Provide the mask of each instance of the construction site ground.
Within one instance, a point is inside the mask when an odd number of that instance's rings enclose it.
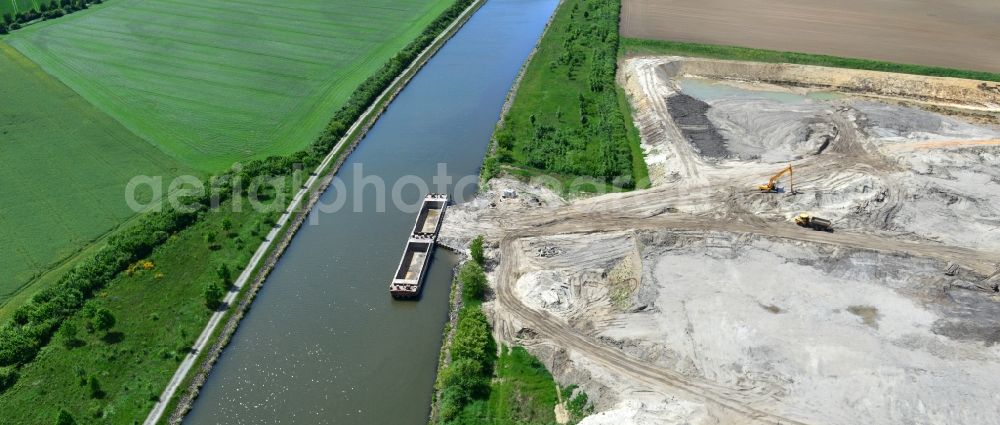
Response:
[[[491,300],[485,305],[501,343],[523,345],[545,362],[561,385],[575,384],[587,393],[597,412],[582,424],[897,424],[1000,424],[1000,274],[1000,91],[996,84],[789,65],[759,64],[667,57],[639,57],[622,61],[619,78],[631,101],[654,187],[646,190],[564,199],[543,185],[506,178],[494,179],[478,199],[449,209],[439,242],[462,250],[474,235],[486,234]],[[795,226],[792,218],[804,212],[834,221],[832,233]],[[756,187],[790,164],[794,167],[794,191],[787,175],[778,180],[779,193],[761,193]],[[513,199],[501,196],[509,188],[518,194]]]

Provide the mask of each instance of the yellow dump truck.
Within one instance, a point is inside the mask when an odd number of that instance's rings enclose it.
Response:
[[[832,221],[814,216],[808,213],[802,213],[795,218],[795,223],[800,226],[810,228],[821,231],[833,231]]]

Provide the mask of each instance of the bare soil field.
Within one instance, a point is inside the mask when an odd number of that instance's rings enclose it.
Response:
[[[695,42],[801,52],[984,71],[1000,72],[1000,4],[993,0],[887,0],[883,1],[847,0],[833,2],[817,0],[707,0],[696,2],[673,0],[623,0],[621,30],[624,37]]]
[[[636,57],[622,61],[619,78],[631,103],[653,185],[652,189],[563,200],[538,182],[495,178],[478,200],[449,209],[439,242],[461,250],[473,235],[486,234],[491,300],[485,304],[499,342],[523,345],[544,362],[558,382],[586,392],[596,412],[580,424],[882,424],[911,423],[1000,424],[996,411],[1000,366],[1000,136],[1000,93],[982,82],[825,68],[670,57]],[[833,220],[833,232],[798,227],[792,219],[802,211]],[[794,165],[794,189],[788,175],[777,181],[778,193],[763,193],[756,187],[789,164]],[[512,188],[517,197],[500,196]]]

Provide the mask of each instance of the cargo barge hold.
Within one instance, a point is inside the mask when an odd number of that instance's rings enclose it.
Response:
[[[419,295],[422,288],[424,274],[431,259],[446,208],[449,200],[447,195],[441,194],[429,194],[424,198],[414,226],[409,237],[400,262],[389,288],[391,294],[394,298],[405,299],[415,298]]]

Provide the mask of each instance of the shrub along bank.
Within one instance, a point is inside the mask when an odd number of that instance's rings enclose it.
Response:
[[[486,262],[482,252],[482,238],[473,240],[472,259],[461,266],[456,277],[462,288],[462,306],[450,345],[445,347],[450,352],[451,362],[440,370],[436,386],[440,394],[437,419],[439,424],[494,424],[498,425],[531,424],[555,424],[554,408],[558,402],[557,384],[541,362],[521,347],[503,347],[498,357],[496,343],[491,334],[490,327],[481,305],[486,294],[487,278],[482,266]],[[582,418],[583,407],[586,403],[586,394],[582,393],[575,400],[580,408],[572,411],[574,420]]]
[[[38,19],[47,20],[54,19],[82,10],[86,10],[89,6],[103,3],[103,0],[52,0],[49,2],[42,1],[38,2],[38,6],[22,12],[11,12],[3,13],[3,18],[0,22],[0,34],[6,34]]]
[[[218,211],[204,211],[201,218],[183,230],[172,234],[148,256],[131,264],[85,302],[83,308],[64,318],[58,331],[32,361],[18,368],[19,379],[0,396],[0,424],[51,424],[61,408],[79,423],[132,424],[146,416],[178,366],[188,353],[214,309],[208,307],[205,288],[214,286],[229,291],[237,269],[249,259],[272,225],[246,205],[236,213],[228,201]]]
[[[644,184],[648,178],[637,140],[630,138],[628,132],[631,122],[628,109],[619,102],[616,75],[619,41],[618,31],[620,4],[617,0],[567,0],[560,7],[526,70],[503,126],[495,133],[496,153],[485,161],[483,176],[488,179],[505,170],[553,173],[558,175],[592,177],[622,189],[631,189]]]

